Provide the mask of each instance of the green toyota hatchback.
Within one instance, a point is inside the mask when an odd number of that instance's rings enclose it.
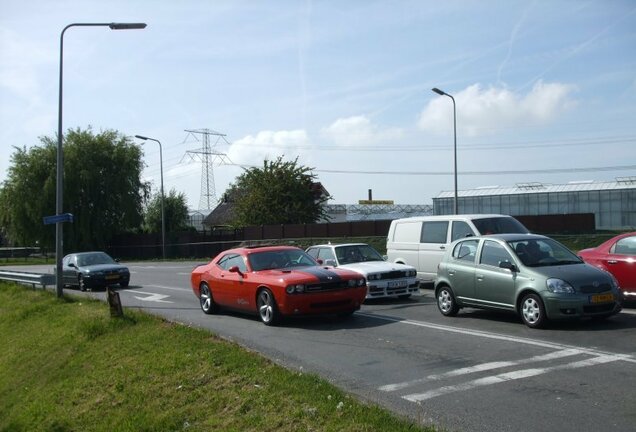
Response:
[[[439,310],[444,316],[455,316],[462,307],[484,308],[516,312],[527,326],[534,328],[544,327],[549,320],[587,317],[604,318],[614,315],[621,310],[622,298],[616,279],[609,273],[587,264],[559,242],[545,236],[530,234],[499,234],[460,239],[454,242],[446,252],[438,268],[435,293]]]

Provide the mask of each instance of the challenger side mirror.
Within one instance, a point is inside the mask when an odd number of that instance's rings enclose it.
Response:
[[[240,276],[244,276],[242,272],[240,270],[238,266],[233,266],[229,268],[228,271],[232,273],[236,273],[240,275]]]

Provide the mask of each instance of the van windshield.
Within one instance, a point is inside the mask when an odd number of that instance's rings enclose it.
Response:
[[[492,234],[517,233],[529,233],[528,229],[516,219],[512,217],[494,217],[490,218],[485,218],[473,219],[472,221],[475,226],[482,235]]]

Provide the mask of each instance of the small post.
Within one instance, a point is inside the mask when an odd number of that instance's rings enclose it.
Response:
[[[107,291],[108,305],[109,303],[111,317],[123,317],[123,311],[121,302],[120,297],[118,292],[113,290],[108,286]]]

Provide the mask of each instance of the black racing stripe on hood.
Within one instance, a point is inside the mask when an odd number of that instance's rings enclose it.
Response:
[[[336,273],[330,270],[320,267],[313,267],[309,268],[305,268],[296,270],[303,273],[307,273],[318,278],[320,283],[339,282],[341,281],[341,277]]]

